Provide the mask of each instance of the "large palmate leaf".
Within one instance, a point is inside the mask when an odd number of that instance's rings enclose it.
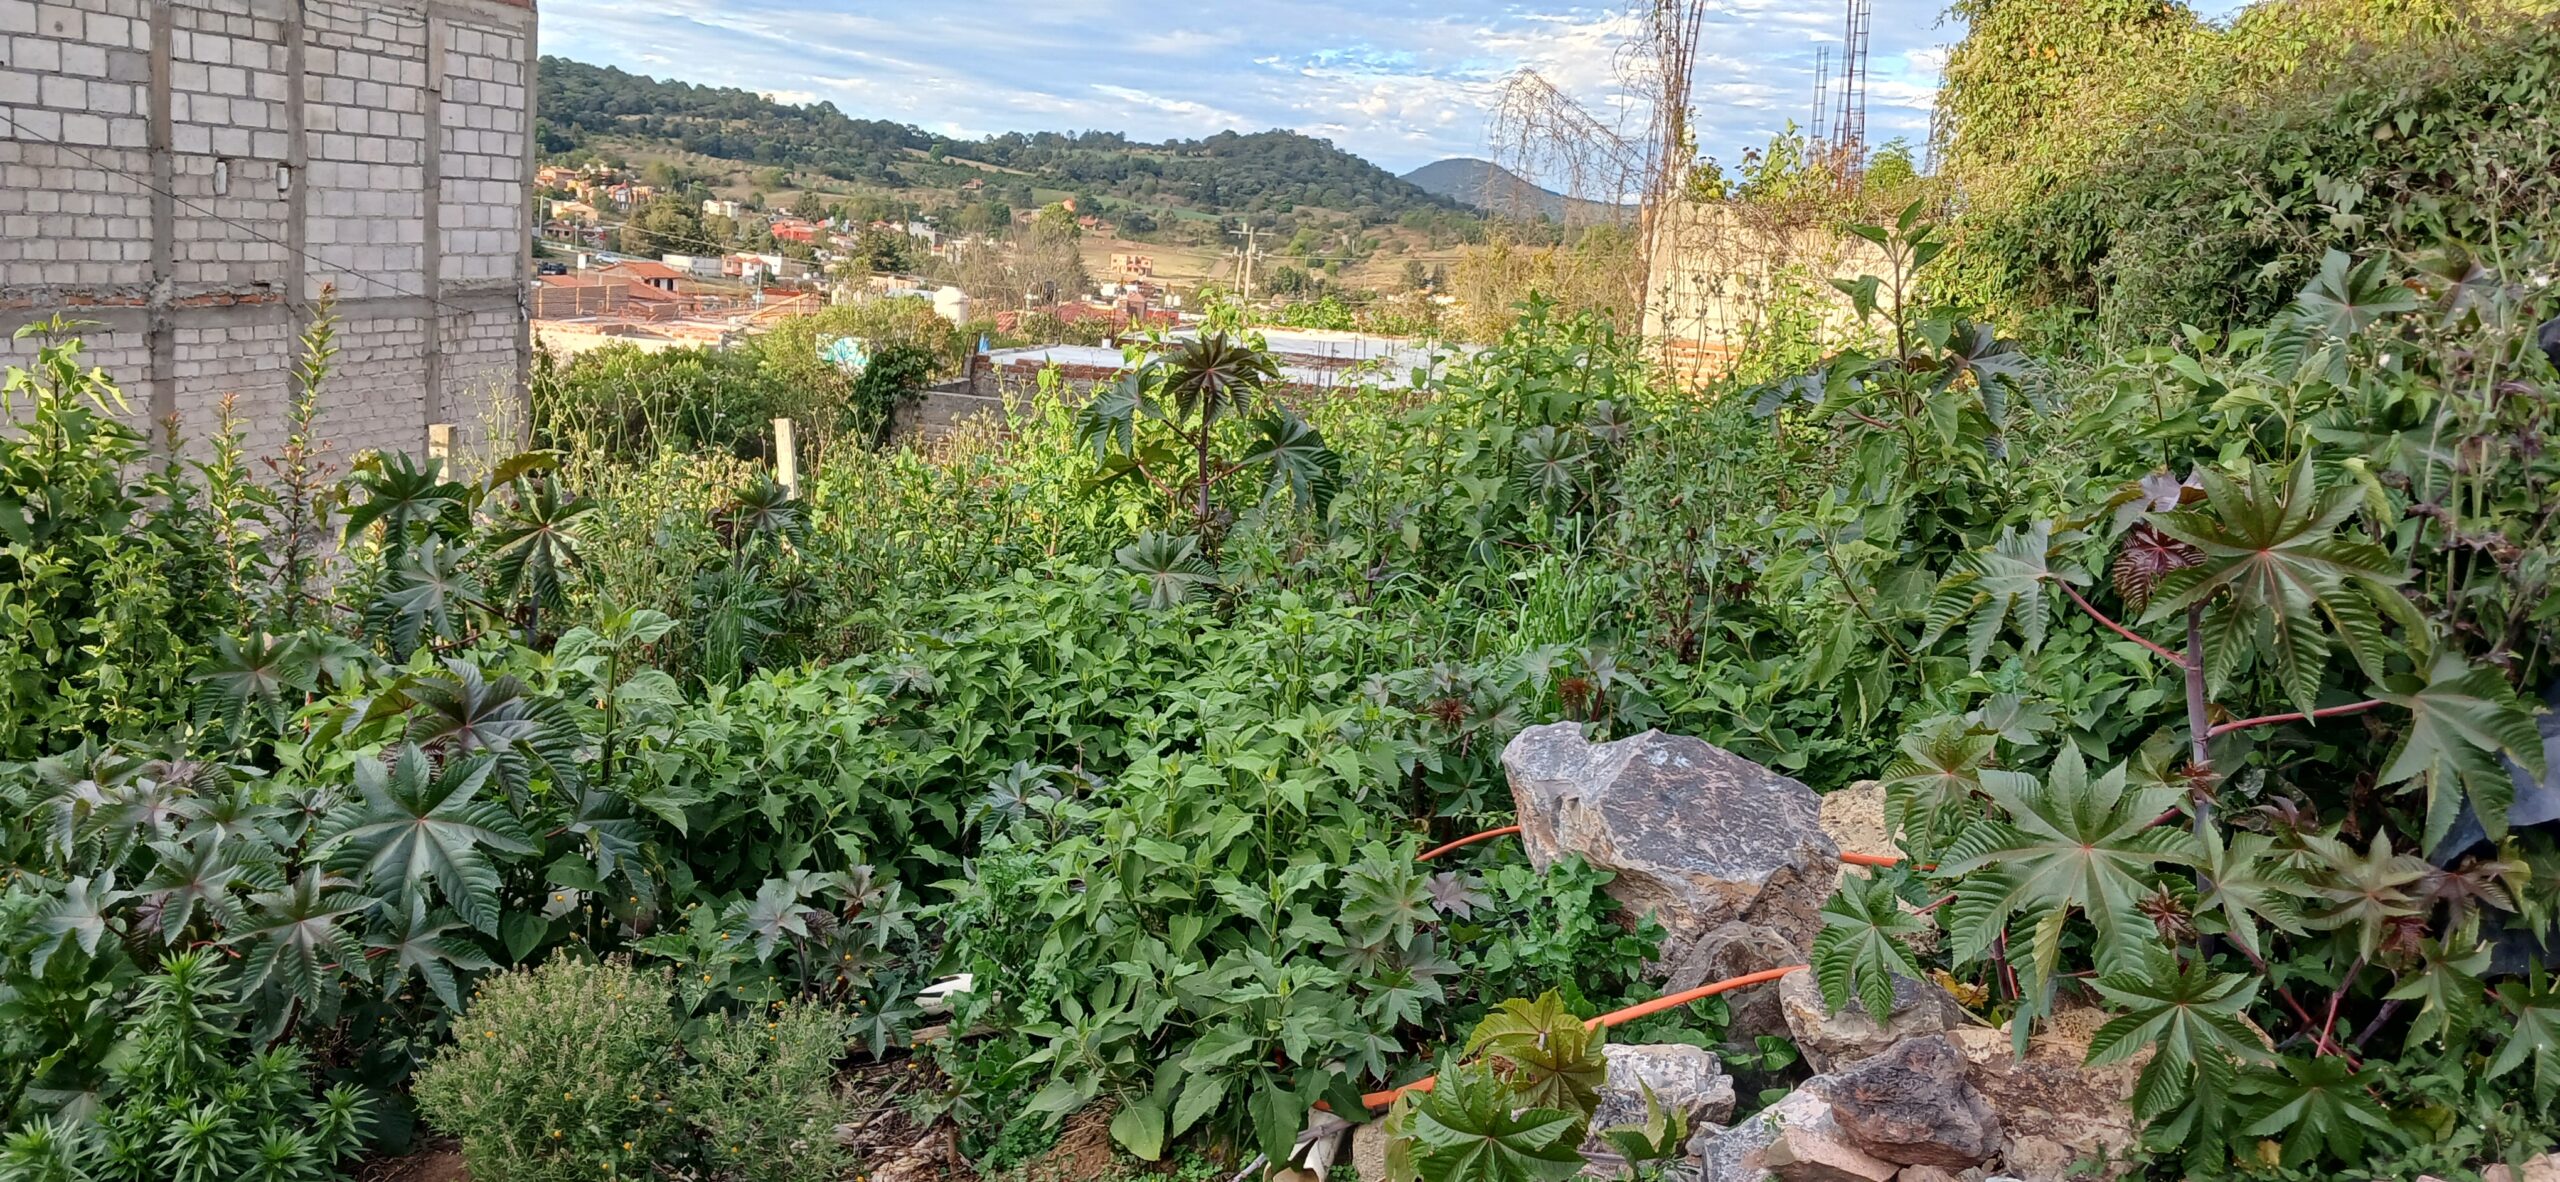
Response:
[[[50,959],[66,946],[75,946],[84,954],[94,954],[102,938],[111,930],[113,908],[129,896],[115,888],[113,872],[72,878],[61,896],[46,907],[35,925],[41,939],[34,945],[30,964],[36,974],[41,975]]]
[[[2003,627],[2014,622],[2029,652],[2041,648],[2050,617],[2045,585],[2050,579],[2085,584],[2086,576],[2053,570],[2049,562],[2056,545],[2052,521],[2038,521],[2021,530],[2006,530],[1991,548],[1965,554],[1942,581],[1927,614],[1928,626],[1921,643],[1929,647],[1960,623],[1967,626],[1967,654],[1971,668],[1979,668]]]
[[[316,689],[318,670],[304,639],[298,636],[277,637],[255,630],[241,639],[218,635],[214,641],[214,654],[191,677],[198,684],[193,706],[199,720],[236,719],[254,707],[274,711],[287,706],[289,699]]]
[[[1250,413],[1257,395],[1280,378],[1279,364],[1273,354],[1223,333],[1208,333],[1187,342],[1166,356],[1162,371],[1163,387],[1177,417],[1210,424],[1231,413]]]
[[[2422,942],[2418,965],[2403,972],[2394,989],[2387,996],[2394,1000],[2421,1002],[2419,1013],[2411,1020],[2408,1038],[2412,1045],[2440,1038],[2449,1043],[2464,1037],[2477,1027],[2485,996],[2481,975],[2489,970],[2493,954],[2487,946],[2475,943],[2460,952],[2431,939]]]
[[[1408,851],[1391,850],[1373,842],[1359,862],[1346,869],[1342,883],[1343,901],[1339,920],[1347,938],[1354,944],[1375,947],[1402,947],[1411,941],[1418,926],[1434,918],[1428,866],[1415,860]]]
[[[2424,788],[2428,805],[2422,848],[2433,848],[2452,826],[2467,799],[2490,840],[2505,838],[2515,782],[2497,757],[2502,753],[2540,779],[2546,770],[2542,741],[2532,713],[2497,669],[2472,666],[2448,648],[2439,652],[2424,676],[2407,675],[2388,678],[2380,698],[2408,710],[2412,718],[2400,734],[2378,782],[2385,786],[2407,783]]]
[[[462,638],[475,615],[489,610],[481,583],[467,569],[470,547],[431,536],[401,556],[393,565],[367,613],[369,623],[389,637],[396,654],[413,653],[427,638],[448,643]]]
[[[1294,415],[1275,413],[1253,420],[1254,437],[1238,463],[1245,467],[1266,469],[1265,496],[1270,497],[1289,496],[1297,505],[1323,512],[1339,486],[1340,459],[1316,430]]]
[[[519,484],[511,505],[501,517],[488,543],[492,559],[492,574],[500,593],[533,603],[543,612],[563,612],[568,604],[567,571],[578,563],[583,535],[582,519],[596,507],[583,497],[561,495],[555,481],[546,476]]]
[[[2412,889],[2431,874],[2434,868],[2419,858],[2396,852],[2387,833],[2376,831],[2362,855],[2340,841],[2317,835],[2306,836],[2305,842],[2321,870],[2310,881],[2318,908],[2308,919],[2310,926],[2323,930],[2356,928],[2359,956],[2370,959],[2379,948],[2384,934],[2398,921],[2423,915],[2425,908]]]
[[[1410,1139],[1410,1166],[1421,1182],[1561,1182],[1583,1170],[1585,1162],[1578,1150],[1587,1120],[1576,1112],[1541,1106],[1520,1106],[1519,1100],[1488,1068],[1467,1065],[1444,1074],[1432,1091],[1411,1097],[1401,1123]]]
[[[1940,717],[1923,723],[1901,737],[1897,757],[1885,767],[1880,783],[1887,795],[1887,826],[1914,854],[1934,855],[1940,841],[1969,818],[1970,806],[1980,786],[1982,773],[1994,756],[1998,738],[1960,717]]]
[[[2226,934],[2252,956],[2263,956],[2260,925],[2295,934],[2304,931],[2304,921],[2298,901],[2311,892],[2301,875],[2284,860],[2274,855],[2274,840],[2264,835],[2241,831],[2233,833],[2226,844],[2221,828],[2207,825],[2198,836],[2199,857],[2195,864],[2200,873],[2197,914],[2219,914]]]
[[[419,527],[464,524],[472,496],[471,486],[444,478],[438,464],[423,464],[405,452],[386,452],[358,467],[349,480],[365,497],[348,509],[344,521],[344,539],[352,541],[377,524],[382,527],[385,546],[395,551],[404,548]]]
[[[583,781],[575,750],[582,737],[572,717],[561,702],[535,697],[519,679],[509,674],[489,680],[477,666],[462,659],[448,659],[445,674],[414,677],[400,687],[409,709],[405,739],[439,758],[486,753],[494,758],[497,778],[513,799],[522,800],[537,770],[565,790],[575,790]]]
[[[1140,417],[1162,418],[1150,394],[1150,383],[1158,378],[1153,361],[1122,373],[1113,382],[1097,384],[1076,419],[1075,436],[1078,447],[1091,450],[1097,460],[1130,452],[1135,446],[1136,425]]]
[[[149,847],[155,858],[152,869],[135,890],[142,917],[154,925],[163,943],[175,945],[200,913],[219,923],[230,918],[233,886],[261,867],[242,858],[244,851],[233,844],[210,840],[187,843],[168,841],[151,843]]]
[[[2529,1061],[2533,1064],[2533,1089],[2538,1100],[2547,1106],[2560,1092],[2560,988],[2552,977],[2539,969],[2527,980],[2510,979],[2499,983],[2495,996],[2510,1032],[2486,1071],[2490,1078],[2500,1077]]]
[[[1518,437],[1514,481],[1521,495],[1533,500],[1554,502],[1569,501],[1580,487],[1583,475],[1590,462],[1590,454],[1580,434],[1550,426],[1540,426],[1523,433]]]
[[[356,793],[326,819],[315,837],[315,847],[328,853],[332,869],[356,875],[396,908],[406,908],[431,880],[458,914],[478,930],[494,934],[499,916],[499,875],[489,853],[528,854],[536,848],[503,803],[479,798],[493,777],[494,757],[484,754],[462,756],[438,768],[412,743],[387,760],[360,760],[356,766]]]
[[[2038,981],[2049,980],[2061,957],[2063,927],[2072,912],[2080,912],[2098,932],[2095,959],[2101,972],[2134,971],[2157,937],[2135,904],[2154,888],[2161,865],[2192,865],[2201,855],[2194,838],[2180,828],[2154,823],[2184,799],[2176,787],[2156,786],[2129,789],[2123,764],[2092,779],[2076,749],[2066,745],[2044,781],[2016,772],[1984,771],[1981,790],[2003,814],[1978,821],[1948,845],[1939,873],[1961,878],[1950,912],[1951,947],[1960,962],[1979,958],[2007,931],[2013,916],[2024,923],[2029,966]]]
[[[2287,697],[2301,711],[2313,709],[2334,633],[2371,678],[2381,678],[2386,654],[2382,621],[2385,614],[2416,627],[2414,611],[2396,588],[2405,573],[2381,547],[2335,534],[2361,503],[2361,492],[2351,484],[2319,492],[2307,461],[2286,470],[2255,466],[2233,479],[2210,467],[2198,471],[2207,496],[2201,507],[2153,516],[2157,530],[2195,549],[2200,560],[2161,576],[2143,619],[2157,621],[2206,604],[2207,632],[2227,644],[2243,643],[2276,673]]]
[[[1906,939],[1930,929],[1926,920],[1903,909],[1894,887],[1895,875],[1878,874],[1867,878],[1847,877],[1822,909],[1824,925],[1813,945],[1811,962],[1828,1007],[1837,1012],[1854,995],[1879,1023],[1888,1022],[1894,1007],[1894,976],[1918,979],[1924,974]]]
[[[251,993],[271,981],[307,1005],[319,1004],[324,988],[342,975],[371,979],[364,951],[352,923],[377,902],[346,888],[345,881],[318,871],[308,871],[286,888],[253,895],[248,916],[229,934],[226,943],[246,947],[241,988]]]
[[[2364,1157],[2368,1140],[2398,1143],[2404,1136],[2372,1094],[2376,1081],[2364,1077],[2344,1056],[2323,1056],[2307,1059],[2288,1056],[2278,1062],[2277,1069],[2244,1075],[2237,1091],[2253,1100],[2254,1120],[2241,1131],[2247,1136],[2282,1137],[2281,1163],[2297,1168],[2325,1154],[2350,1163]]]
[[[1517,1104],[1589,1112],[1598,1102],[1598,1090],[1606,1080],[1605,1028],[1585,1026],[1581,1019],[1566,1009],[1558,993],[1550,991],[1534,1001],[1517,998],[1506,1000],[1481,1022],[1471,1036],[1465,1052],[1471,1057],[1479,1055],[1505,1066],[1504,1079]]]
[[[2260,984],[2252,975],[2215,973],[2201,956],[2181,960],[2169,949],[2153,943],[2136,954],[2134,967],[2097,977],[2093,987],[2119,1012],[2100,1027],[2090,1041],[2089,1064],[2098,1065],[2122,1061],[2147,1048],[2154,1051],[2136,1086],[2137,1114],[2147,1119],[2175,1106],[2187,1097],[2200,1066],[2211,1060],[2247,1060],[2263,1058],[2268,1053],[2245,1017]]]
[[[2417,309],[2422,304],[2416,292],[2388,277],[2386,258],[2379,254],[2359,264],[2343,252],[2331,250],[2324,257],[2317,277],[2297,296],[2292,313],[2308,328],[2324,338],[2350,338],[2387,317]]]
[[[1164,610],[1188,601],[1216,582],[1216,575],[1200,555],[1197,537],[1148,530],[1130,545],[1118,549],[1114,556],[1122,568],[1143,579],[1144,589],[1137,597],[1139,603],[1156,610]]]
[[[466,935],[448,935],[464,926],[451,912],[441,909],[429,910],[425,898],[412,896],[406,908],[392,908],[387,914],[391,922],[379,924],[366,946],[383,960],[380,985],[385,992],[397,991],[411,976],[423,983],[450,1011],[461,1009],[458,973],[483,971],[494,967],[492,960]]]

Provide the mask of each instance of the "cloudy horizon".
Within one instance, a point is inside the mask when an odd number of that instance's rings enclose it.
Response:
[[[1067,0],[1035,7],[981,0],[945,0],[927,17],[896,13],[870,0],[651,0],[645,10],[605,0],[545,0],[542,52],[692,83],[744,88],[790,103],[830,102],[852,117],[897,120],[963,141],[1006,132],[1106,130],[1149,141],[1284,128],[1329,140],[1398,174],[1442,158],[1491,156],[1486,125],[1504,76],[1531,67],[1593,111],[1635,111],[1617,86],[1616,59],[1632,25],[1623,8],[1402,1],[1284,0],[1229,12],[1200,12],[1188,24],[1130,0]],[[1844,16],[1838,2],[1710,0],[1692,89],[1700,151],[1727,163],[1813,111],[1816,47],[1838,56]],[[1959,29],[1940,23],[1940,0],[1875,0],[1867,119],[1869,142],[1924,141],[1939,70]]]

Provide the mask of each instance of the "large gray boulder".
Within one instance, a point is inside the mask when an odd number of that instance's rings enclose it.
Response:
[[[1656,916],[1668,932],[1662,961],[1675,965],[1702,936],[1736,922],[1771,933],[1802,955],[1820,928],[1819,911],[1837,876],[1837,849],[1821,828],[1819,798],[1805,785],[1695,738],[1652,731],[1601,745],[1585,740],[1579,724],[1566,722],[1527,728],[1502,753],[1528,855],[1540,869],[1573,854],[1616,875],[1608,891],[1632,912]]]
[[[1952,1043],[1942,1036],[1913,1038],[1830,1077],[1822,1093],[1830,1103],[1834,1120],[1860,1150],[1880,1159],[1903,1165],[1970,1167],[1983,1162],[2001,1147],[2002,1123],[1984,1096],[1967,1081],[1968,1062]]]
[[[1937,1034],[1975,1022],[1954,998],[1936,983],[1893,974],[1894,1004],[1887,1022],[1877,1023],[1854,997],[1836,1012],[1827,1005],[1815,974],[1809,970],[1782,978],[1774,995],[1785,1026],[1807,1062],[1816,1072],[1832,1072],[1885,1052],[1908,1039]]]

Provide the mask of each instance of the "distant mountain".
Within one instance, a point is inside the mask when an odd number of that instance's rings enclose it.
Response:
[[[1430,163],[1403,175],[1401,179],[1431,193],[1452,198],[1489,213],[1516,217],[1532,211],[1558,221],[1566,221],[1568,210],[1578,218],[1606,217],[1615,212],[1607,203],[1572,197],[1544,188],[1491,161],[1458,156]]]
[[[853,118],[829,103],[786,105],[743,89],[698,86],[545,55],[540,62],[539,134],[545,153],[569,153],[600,139],[661,145],[728,160],[824,173],[838,179],[893,188],[951,191],[975,178],[991,191],[1019,191],[1032,186],[1220,215],[1251,213],[1287,217],[1296,207],[1314,207],[1354,216],[1367,225],[1395,221],[1417,211],[1466,221],[1460,201],[1411,184],[1328,141],[1285,130],[1221,133],[1202,139],[1144,143],[1113,132],[1004,134],[977,141],[952,141],[906,124]]]

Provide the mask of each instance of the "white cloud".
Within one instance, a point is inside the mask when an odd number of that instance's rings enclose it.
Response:
[[[1294,126],[1402,171],[1444,155],[1486,155],[1485,127],[1506,76],[1531,67],[1607,121],[1640,130],[1646,113],[1620,80],[1636,18],[1612,6],[1576,7],[1568,0],[1259,0],[1256,4],[1166,8],[1133,0],[940,0],[928,18],[861,0],[546,0],[543,51],[701,83],[745,87],[791,102],[830,100],[854,116],[897,119],[959,137],[1006,131],[1109,129],[1148,139]],[[1708,0],[1691,93],[1701,150],[1730,160],[1792,119],[1803,124],[1813,110],[1813,47],[1840,43],[1841,0]],[[1875,0],[1869,127],[1925,129],[1928,104],[1954,30],[1938,27],[1939,0]]]

